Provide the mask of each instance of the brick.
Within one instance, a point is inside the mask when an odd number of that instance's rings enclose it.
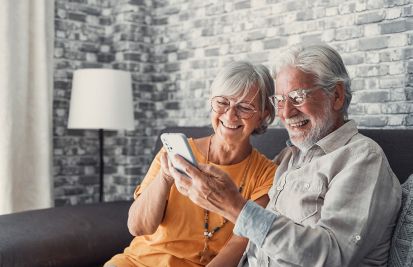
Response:
[[[386,19],[389,20],[393,20],[401,17],[402,9],[399,7],[394,7],[396,8],[387,9],[386,12]]]
[[[408,28],[408,24],[407,26],[406,20],[402,20],[398,21],[390,22],[388,23],[384,23],[380,24],[381,32],[381,34],[386,34],[402,32],[406,31]]]
[[[364,79],[353,79],[351,82],[351,90],[354,91],[358,91],[366,89],[365,87],[365,83]]]
[[[355,9],[356,9],[356,5],[355,3],[347,2],[342,2],[338,7],[339,14],[350,14],[354,13]]]
[[[257,31],[253,31],[248,33],[246,39],[244,40],[248,41],[257,40],[261,40],[265,38],[266,34],[264,31],[260,30],[255,30]]]
[[[362,39],[359,40],[359,45],[360,49],[364,51],[380,49],[385,48],[387,47],[388,39],[386,36],[379,36],[381,37],[377,37]]]
[[[390,99],[389,92],[384,90],[368,90],[366,91],[360,91],[359,94],[359,102],[366,103],[376,103],[385,102],[389,100]]]
[[[381,114],[382,112],[381,103],[372,103],[368,105],[366,105],[366,110],[365,114],[372,115]]]
[[[413,16],[413,5],[409,5],[411,6],[407,6],[402,9],[402,16],[404,17],[408,17]]]
[[[364,24],[364,35],[366,38],[369,37],[378,37],[376,36],[380,35],[380,28],[378,24]]]
[[[273,39],[265,40],[264,43],[264,49],[270,49],[279,48],[285,45],[286,45],[286,43],[285,39],[281,38],[275,38]]]
[[[245,0],[243,1],[235,2],[233,6],[234,8],[234,10],[246,9],[251,8],[251,0]]]
[[[314,13],[312,9],[308,9],[304,11],[301,11],[297,12],[296,16],[296,20],[299,21],[304,21],[314,19]]]
[[[180,64],[178,63],[169,63],[165,64],[165,70],[168,72],[174,72],[180,70]]]
[[[407,87],[405,88],[406,94],[406,100],[411,101],[413,101],[413,87]],[[413,110],[413,103],[411,102],[407,103],[410,105],[411,105],[411,110]]]
[[[405,125],[408,126],[413,126],[413,114],[408,114],[410,115],[406,116]]]
[[[407,34],[403,33],[394,33],[389,36],[388,43],[388,47],[401,47],[408,46],[408,39]]]
[[[87,52],[91,52],[95,53],[99,51],[99,46],[98,44],[86,43],[82,43],[79,49],[79,51]]]
[[[399,127],[405,124],[405,115],[393,114],[390,116],[388,116],[388,121],[387,125],[392,128],[395,127]]]
[[[85,191],[84,187],[66,186],[63,188],[64,194],[65,196],[76,195],[78,195],[84,193]]]
[[[407,72],[411,74],[413,73],[413,61],[409,61],[407,65]]]
[[[380,61],[382,62],[397,61],[403,59],[402,50],[398,49],[394,49],[392,50],[380,51],[379,54]]]
[[[357,67],[357,72],[360,77],[368,77],[375,76],[384,75],[388,73],[388,66],[382,65],[363,65],[365,66],[361,66]]]
[[[384,6],[385,7],[392,7],[402,5],[408,4],[410,0],[383,0]]]
[[[97,58],[98,62],[106,63],[113,62],[114,60],[114,55],[111,53],[98,53]],[[94,67],[100,66],[99,64],[95,64],[91,63],[93,64],[88,64],[87,66],[91,67],[92,66],[96,66]],[[86,67],[86,65],[84,66]]]
[[[388,102],[390,103],[386,103],[382,104],[382,112],[386,114],[403,114],[401,113],[407,114],[413,111],[412,109],[412,105],[408,103],[402,102]]]
[[[377,10],[379,11],[375,11],[362,14],[358,14],[356,17],[356,24],[362,24],[375,23],[383,21],[385,14],[383,10]]]
[[[379,84],[380,88],[400,88],[404,86],[404,77],[387,77],[379,79]]]
[[[137,53],[124,53],[123,56],[124,56],[124,60],[133,61],[140,61],[141,59],[141,54]]]
[[[179,110],[180,107],[179,102],[167,102],[165,105],[165,109],[170,110]]]
[[[406,92],[404,88],[394,88],[390,90],[390,100],[393,101],[406,101]]]
[[[375,115],[377,116],[371,115],[370,116],[366,116],[359,119],[358,124],[361,127],[383,127],[387,125],[388,119],[385,117],[381,115]]]
[[[68,15],[68,19],[71,20],[82,22],[85,22],[86,20],[86,16],[83,14],[73,13],[69,12]]]
[[[363,29],[360,27],[347,27],[349,28],[344,28],[336,29],[335,34],[335,39],[338,40],[346,40],[351,39],[358,38],[363,36]]]
[[[99,180],[99,179],[98,175],[81,175],[79,179],[79,184],[82,185],[94,185],[98,184]]]
[[[321,42],[321,33],[314,33],[316,34],[311,34],[301,35],[301,41],[304,43],[316,43]]]
[[[354,115],[365,115],[366,113],[365,108],[365,104],[361,103],[353,103],[349,106],[348,113]]]
[[[132,5],[140,6],[144,6],[145,5],[145,1],[143,0],[129,0],[128,3]]]
[[[164,25],[168,24],[168,18],[166,17],[162,17],[164,18],[155,18],[151,21],[154,23],[152,24],[157,26]]]
[[[200,89],[205,89],[206,87],[205,81],[201,81],[197,80],[198,81],[191,81],[190,84],[189,88],[191,91],[197,89],[202,88]]]
[[[219,56],[220,54],[220,49],[218,48],[209,48],[211,49],[206,49],[205,52],[205,56],[209,57],[212,56]]]
[[[413,48],[407,48],[403,49],[403,52],[402,52],[404,60],[405,59],[413,59]]]
[[[247,60],[257,64],[261,64],[262,63],[268,61],[268,53],[266,52],[258,52],[254,53],[249,53],[247,57]]]

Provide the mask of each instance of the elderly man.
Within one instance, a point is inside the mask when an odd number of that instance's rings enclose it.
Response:
[[[401,193],[400,184],[391,169],[382,149],[372,140],[358,133],[355,122],[347,119],[347,109],[351,101],[350,80],[340,55],[328,45],[313,45],[305,47],[296,47],[286,52],[275,68],[276,90],[273,100],[280,119],[288,131],[290,137],[276,173],[274,184],[269,193],[270,201],[266,209],[250,201],[245,200],[237,191],[237,186],[230,181],[226,174],[212,166],[199,164],[199,169],[192,167],[180,159],[191,179],[175,171],[169,163],[169,168],[181,193],[186,195],[197,204],[221,215],[235,224],[234,233],[249,239],[249,245],[239,266],[304,266],[308,267],[321,266],[386,266],[392,234],[401,201]]]

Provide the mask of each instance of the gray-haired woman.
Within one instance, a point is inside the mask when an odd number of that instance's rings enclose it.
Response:
[[[113,257],[105,266],[222,266],[236,266],[249,240],[232,234],[233,224],[217,214],[209,212],[194,204],[185,196],[180,193],[168,171],[166,153],[162,150],[156,157],[142,183],[135,191],[135,200],[130,209],[128,223],[129,230],[135,237],[131,244],[124,252]],[[197,139],[188,140],[198,163],[209,163],[228,173],[232,181],[244,197],[264,206],[268,203],[267,193],[272,184],[276,165],[252,147],[250,143],[251,134],[264,132],[275,116],[275,110],[268,97],[274,94],[274,83],[268,69],[262,65],[256,65],[246,62],[233,62],[219,72],[211,87],[211,121],[214,131],[213,135]]]

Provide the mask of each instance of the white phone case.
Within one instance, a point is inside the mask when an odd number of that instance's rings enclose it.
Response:
[[[173,166],[178,170],[185,173],[183,169],[179,165],[179,164],[175,162],[173,155],[177,154],[181,156],[193,165],[197,167],[197,163],[190,146],[185,135],[181,133],[163,133],[160,137],[164,147],[168,154],[168,156],[171,161]]]

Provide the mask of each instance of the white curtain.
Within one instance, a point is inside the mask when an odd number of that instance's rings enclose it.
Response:
[[[0,214],[4,214],[19,211],[48,207],[52,205],[52,94],[53,78],[54,0],[2,0],[0,11]]]

